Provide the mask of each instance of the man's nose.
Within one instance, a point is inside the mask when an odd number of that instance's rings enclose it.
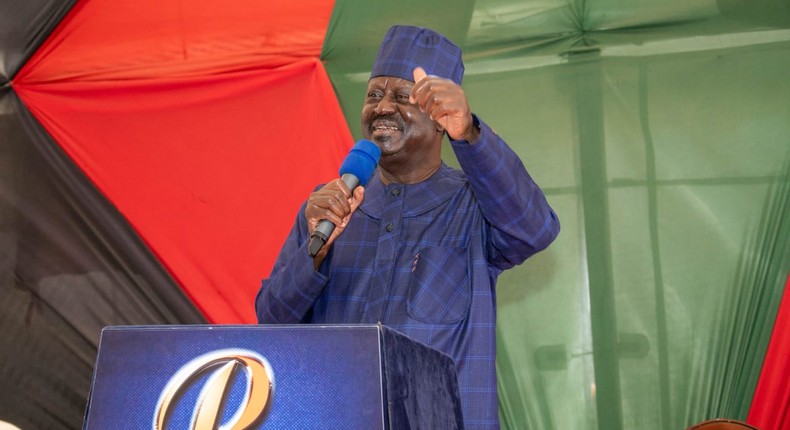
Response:
[[[393,113],[395,110],[395,104],[394,95],[388,94],[382,97],[379,101],[374,110],[378,114],[380,115]]]

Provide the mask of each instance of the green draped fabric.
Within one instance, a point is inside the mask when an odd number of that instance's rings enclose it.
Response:
[[[338,0],[329,27],[322,55],[352,132],[360,138],[360,110],[370,67],[382,35],[392,23],[428,26],[445,34],[464,48],[466,74],[463,85],[473,110],[509,142],[545,191],[562,222],[562,234],[549,249],[502,275],[498,285],[498,378],[502,427],[508,429],[681,429],[710,417],[746,418],[790,265],[790,5],[786,0],[617,0],[583,1],[559,0],[398,1]],[[448,147],[444,159],[456,163]]]

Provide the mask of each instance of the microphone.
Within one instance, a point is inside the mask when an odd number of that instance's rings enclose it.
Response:
[[[341,165],[339,172],[342,180],[352,193],[357,186],[365,186],[372,177],[378,163],[381,153],[380,148],[373,141],[363,139],[356,143]],[[315,257],[319,251],[327,241],[336,227],[333,223],[325,219],[319,221],[318,225],[311,235],[308,247],[308,252],[311,257]]]

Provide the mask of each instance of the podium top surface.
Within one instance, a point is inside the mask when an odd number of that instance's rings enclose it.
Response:
[[[314,331],[313,330],[325,331],[338,330],[388,330],[395,331],[381,324],[236,324],[228,325],[206,324],[177,325],[121,325],[107,326],[103,328],[102,333],[108,332],[125,331],[168,331],[172,330],[181,331],[199,331],[206,330],[210,331],[221,330],[241,330],[258,331],[281,330]]]

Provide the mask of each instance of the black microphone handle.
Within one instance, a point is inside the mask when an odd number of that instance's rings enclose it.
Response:
[[[325,220],[320,220],[312,234],[308,246],[308,252],[311,257],[315,257],[319,251],[324,245],[336,227],[332,222]],[[350,173],[345,173],[340,177],[352,193],[359,184],[359,179],[354,175]]]

